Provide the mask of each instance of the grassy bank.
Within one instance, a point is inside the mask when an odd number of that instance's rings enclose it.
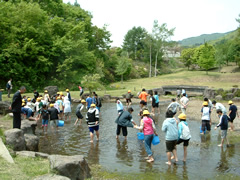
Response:
[[[104,90],[96,90],[97,94],[101,96],[105,94],[109,94],[113,96],[119,96],[126,93],[130,89],[135,96],[142,88],[150,89],[168,85],[184,85],[203,86],[207,86],[211,88],[216,89],[223,88],[225,91],[231,88],[235,85],[240,85],[240,72],[233,73],[229,73],[209,72],[207,76],[206,71],[182,71],[176,73],[164,75],[159,76],[150,78],[135,79],[124,81],[121,85],[121,82],[114,83],[112,84]],[[79,97],[79,91],[71,91],[71,96],[76,99],[80,98]],[[11,100],[11,98],[9,99],[6,94],[3,94],[3,100]],[[33,93],[26,93],[27,96],[33,97]],[[43,94],[43,90],[38,90],[40,94]],[[86,89],[85,92],[89,92]],[[64,90],[60,90],[64,92]]]

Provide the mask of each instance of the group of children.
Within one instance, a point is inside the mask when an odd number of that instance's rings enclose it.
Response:
[[[23,96],[22,103],[22,113],[25,117],[26,118],[30,120],[37,120],[35,121],[41,120],[42,122],[42,130],[47,132],[48,123],[50,123],[50,126],[55,128],[58,129],[58,120],[63,120],[63,115],[65,116],[65,120],[69,119],[70,121],[71,117],[70,115],[71,113],[71,96],[69,90],[70,89],[66,89],[66,96],[64,96],[62,92],[59,92],[51,98],[50,97],[47,90],[44,91],[44,95],[39,95],[39,94],[35,89],[34,92],[34,98],[32,99],[29,97]]]
[[[187,97],[185,90],[183,93],[177,96],[179,104],[174,97],[172,101],[167,108],[166,114],[166,118],[163,123],[162,127],[162,131],[166,133],[165,138],[166,145],[166,149],[168,161],[166,164],[171,165],[171,160],[179,161],[178,160],[176,149],[177,144],[183,143],[183,147],[184,153],[183,161],[185,162],[187,157],[187,149],[191,136],[187,121],[186,112],[189,103],[189,99]],[[133,111],[131,107],[127,111],[123,111],[124,109],[119,97],[116,101],[119,117],[115,122],[118,124],[117,129],[117,134],[116,138],[118,138],[122,128],[123,134],[126,140],[127,132],[127,127],[133,127],[140,130],[144,132],[144,138],[145,148],[148,155],[147,160],[149,162],[153,162],[154,160],[151,149],[151,143],[155,134],[157,136],[155,124],[152,116],[154,116],[154,108],[160,106],[154,106],[155,102],[152,105],[152,113],[150,114],[147,107],[147,97],[150,96],[152,102],[157,99],[159,103],[159,97],[155,98],[151,93],[150,95],[145,92],[144,88],[139,95],[140,100],[140,107],[141,109],[139,115],[141,117],[140,126],[137,126],[133,120],[131,115]],[[215,101],[211,102],[209,99],[205,98],[201,109],[201,134],[211,131],[211,112],[214,107],[219,118],[219,122],[214,129],[221,127],[221,143],[217,146],[223,146],[224,140],[225,138],[228,146],[229,144],[227,137],[228,123],[230,123],[230,127],[229,130],[234,131],[233,121],[237,115],[239,117],[236,107],[231,100],[227,103],[230,104],[228,116],[226,109],[222,104]],[[181,114],[178,115],[178,120],[174,117],[179,110],[181,110]],[[153,93],[157,96],[157,91]],[[128,106],[128,102],[126,98],[126,103]]]

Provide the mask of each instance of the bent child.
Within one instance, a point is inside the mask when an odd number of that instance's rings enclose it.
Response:
[[[229,144],[229,142],[227,138],[228,122],[228,116],[223,114],[222,110],[218,109],[217,111],[218,117],[219,115],[220,120],[219,124],[214,128],[216,130],[220,125],[221,129],[221,144],[217,145],[221,147],[222,147],[224,143],[224,139],[226,139],[227,143],[227,147]]]

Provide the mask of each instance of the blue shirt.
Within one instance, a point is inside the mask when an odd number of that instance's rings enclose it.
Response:
[[[92,103],[92,99],[93,98],[89,97],[86,99],[87,105],[87,106],[89,109]]]
[[[159,96],[158,95],[154,95],[155,101],[155,103],[159,103]]]

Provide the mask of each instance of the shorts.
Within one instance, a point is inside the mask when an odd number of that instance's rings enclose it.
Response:
[[[154,108],[158,108],[159,107],[159,103],[154,103],[156,104],[152,107]]]
[[[83,117],[80,111],[79,110],[76,114],[76,115],[79,119],[83,119]]]
[[[166,140],[166,152],[172,152],[175,148],[176,150],[176,146],[177,140],[169,141]]]
[[[42,128],[43,126],[47,127],[48,125],[48,120],[44,119],[42,119]]]
[[[32,110],[28,109],[26,116],[27,116],[27,120],[31,115],[32,117]]]
[[[126,103],[131,103],[132,102],[131,99],[126,99]]]
[[[99,125],[96,126],[90,127],[89,126],[89,131],[92,133],[94,133],[94,131],[98,131],[99,129]]]
[[[58,120],[50,120],[50,126],[54,127],[58,127]]]
[[[70,114],[70,112],[68,112],[64,113],[65,116],[69,116]]]
[[[236,118],[236,114],[235,116],[229,116],[228,121],[232,122],[233,124],[233,120]]]
[[[211,131],[210,121],[208,120],[202,120],[202,131],[203,129],[204,131],[206,126],[207,131]]]
[[[189,145],[189,141],[190,139],[187,140],[179,139],[177,140],[177,144],[179,144],[183,142],[183,146],[185,146],[185,147]]]
[[[227,137],[227,130],[221,130],[221,139],[223,139]]]
[[[97,107],[95,108],[99,110],[100,113],[100,108],[101,107]]]

